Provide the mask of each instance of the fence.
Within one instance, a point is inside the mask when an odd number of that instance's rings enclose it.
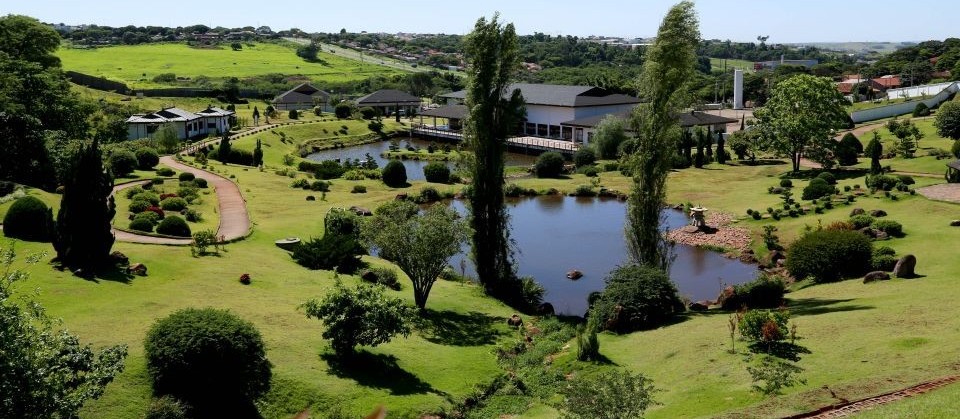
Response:
[[[958,82],[953,82],[948,85],[938,93],[929,99],[911,101],[852,112],[850,116],[854,123],[858,123],[902,115],[910,114],[919,103],[924,103],[927,107],[932,108],[947,100],[959,90]]]
[[[94,76],[72,71],[66,71],[65,74],[68,79],[72,82],[79,85],[99,90],[118,92],[116,93],[126,94],[130,89],[126,84],[101,77]]]

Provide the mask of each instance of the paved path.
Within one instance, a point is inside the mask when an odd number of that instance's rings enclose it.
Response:
[[[160,163],[178,171],[193,173],[196,177],[206,179],[210,187],[214,188],[218,198],[220,222],[216,235],[225,241],[229,241],[244,237],[249,233],[251,225],[247,211],[245,201],[238,186],[227,178],[180,163],[171,156],[160,157]],[[179,239],[142,235],[113,229],[116,239],[127,242],[150,244],[181,245],[189,245],[193,239]],[[145,183],[145,181],[115,186],[114,193],[122,189]]]
[[[929,199],[956,203],[960,203],[960,183],[945,183],[919,188],[918,187],[917,192]]]

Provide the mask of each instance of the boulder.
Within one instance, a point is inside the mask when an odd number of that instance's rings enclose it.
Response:
[[[725,309],[729,305],[728,301],[736,296],[735,290],[733,286],[726,286],[720,293],[717,298],[717,305],[718,305]]]
[[[751,264],[753,264],[758,263],[758,259],[756,257],[752,252],[748,253],[744,252],[739,256],[739,260],[744,263]]]
[[[889,280],[890,276],[887,272],[879,271],[874,271],[865,275],[863,279],[863,283],[869,283],[882,280]]]
[[[699,312],[706,311],[709,307],[701,302],[693,302],[688,305],[688,309],[691,311]]]
[[[854,208],[850,213],[850,217],[856,216],[857,215],[861,215],[865,214],[865,210],[862,208]]]
[[[113,251],[109,256],[112,263],[116,265],[129,265],[129,260],[127,256],[121,252],[117,251]]]
[[[887,216],[887,214],[884,210],[878,209],[870,211],[870,215],[873,217],[883,217]]]
[[[872,239],[876,237],[875,230],[869,227],[865,227],[858,230],[858,231],[863,234]]]
[[[769,252],[764,265],[768,267],[774,267],[779,265],[779,261],[787,259],[784,252],[780,250],[773,250]]]
[[[377,283],[379,278],[378,277],[378,276],[374,271],[370,270],[365,270],[361,273],[360,277],[363,281],[371,283]]]
[[[408,198],[408,194],[404,193],[403,193],[396,195],[395,199],[398,200],[407,200]]]
[[[538,306],[536,311],[538,315],[545,316],[550,316],[555,314],[555,309],[551,303],[543,303]]]
[[[507,319],[507,323],[509,326],[518,327],[523,325],[523,322],[520,316],[516,314],[515,314],[511,316],[511,317]]]
[[[567,272],[566,276],[568,279],[575,280],[579,279],[583,277],[583,273],[578,270],[574,269]]]
[[[873,229],[872,233],[875,240],[885,240],[889,239],[889,234],[880,230],[874,229]]]
[[[147,276],[148,271],[146,266],[141,263],[136,263],[128,266],[128,271],[129,273],[140,276]]]
[[[900,258],[896,264],[893,271],[893,275],[898,278],[910,278],[915,276],[915,269],[917,261],[916,256],[909,254]]]
[[[355,206],[351,206],[348,210],[359,216],[372,216],[372,212],[368,209],[361,207]]]
[[[952,220],[949,225],[953,227],[960,227],[960,220]]]

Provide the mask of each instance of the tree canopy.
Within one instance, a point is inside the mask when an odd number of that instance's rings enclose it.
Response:
[[[960,102],[951,101],[941,105],[938,109],[935,116],[934,125],[937,129],[938,135],[955,140],[960,140]]]

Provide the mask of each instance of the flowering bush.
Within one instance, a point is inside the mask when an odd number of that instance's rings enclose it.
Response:
[[[245,273],[240,276],[239,281],[241,284],[248,285],[251,283],[251,278],[250,274],[246,273]]]

